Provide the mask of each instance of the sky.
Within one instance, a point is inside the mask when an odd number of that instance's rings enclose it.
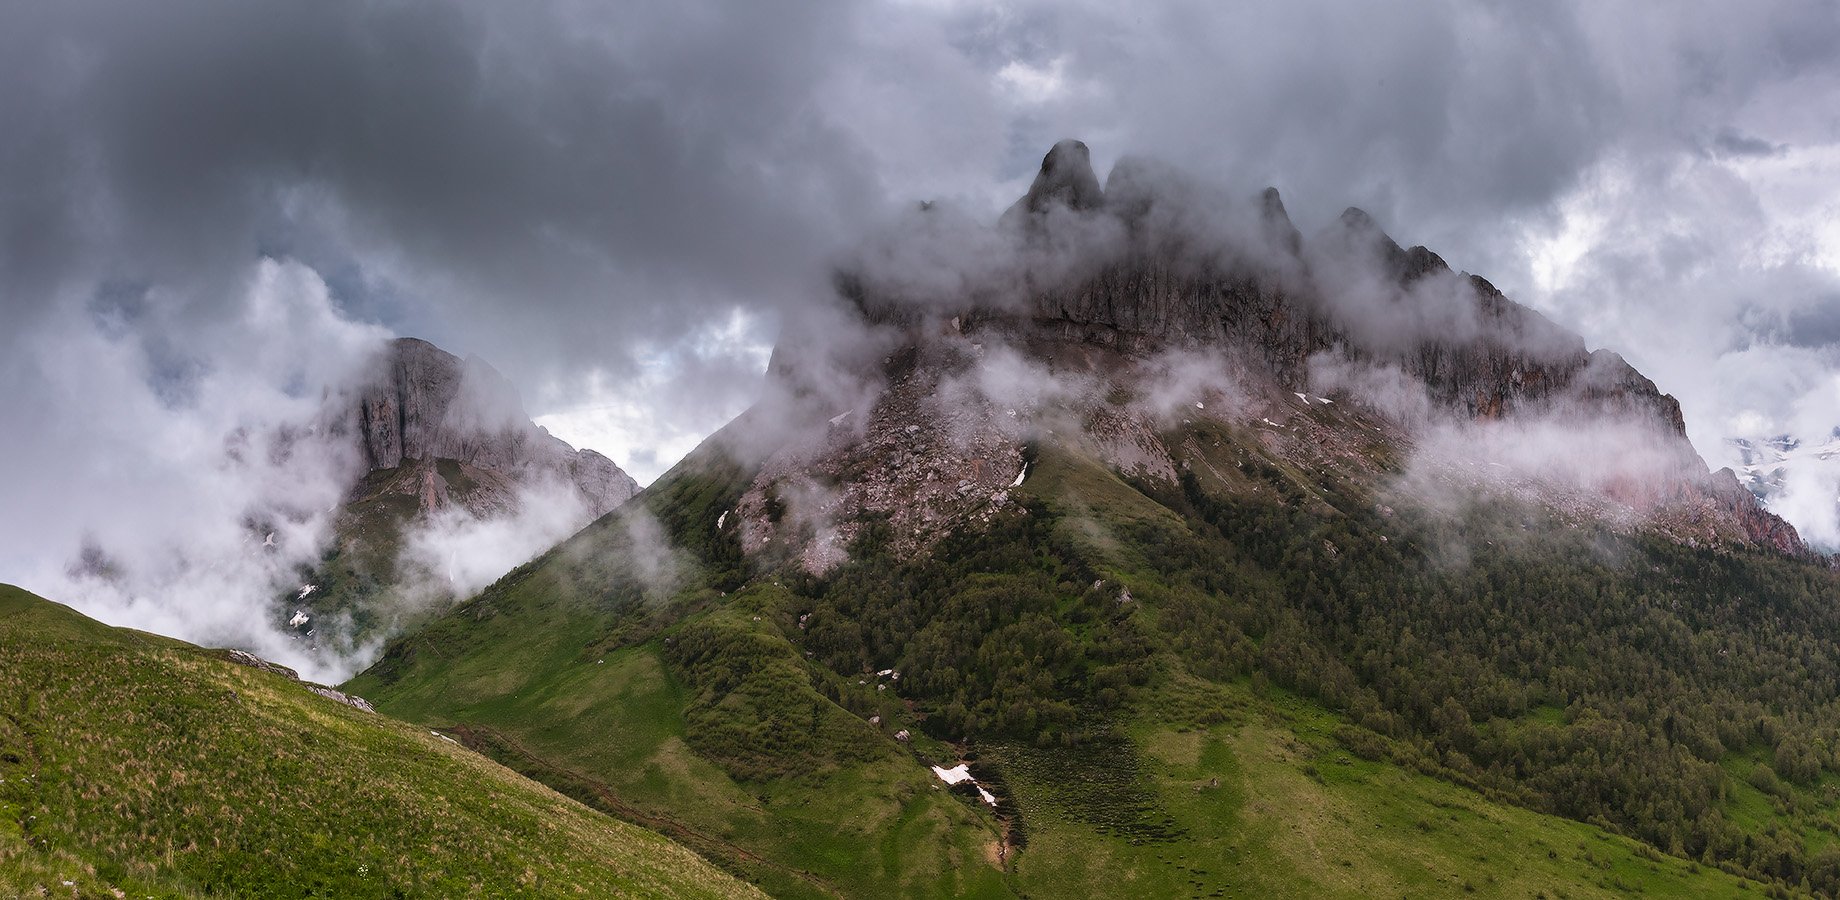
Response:
[[[239,502],[219,473],[225,435],[300,414],[377,340],[406,334],[488,360],[516,384],[536,421],[649,481],[754,399],[774,341],[830,292],[830,267],[864,231],[918,200],[941,199],[993,218],[1023,191],[1048,147],[1064,136],[1086,141],[1101,178],[1122,155],[1150,156],[1234,189],[1276,186],[1305,235],[1359,205],[1403,245],[1421,244],[1629,361],[1681,401],[1696,448],[1715,467],[1735,461],[1725,437],[1823,436],[1840,423],[1840,17],[1832,2],[1162,2],[506,2],[21,2],[0,9],[0,493],[0,581],[28,582],[90,538],[141,544],[149,559]],[[1781,507],[1804,531],[1840,540],[1830,482],[1799,486]],[[281,466],[264,477],[310,478]]]

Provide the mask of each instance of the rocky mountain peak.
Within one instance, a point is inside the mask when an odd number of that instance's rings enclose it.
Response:
[[[421,339],[401,338],[391,342],[358,393],[355,412],[359,442],[371,473],[444,458],[518,482],[548,477],[574,485],[592,515],[600,516],[638,491],[638,484],[609,459],[590,450],[579,451],[530,421],[512,384],[492,367],[474,356],[463,360]],[[436,492],[417,483],[418,496],[435,497]]]
[[[1259,196],[1260,218],[1266,240],[1273,245],[1282,248],[1294,257],[1301,253],[1303,240],[1301,234],[1292,222],[1276,187],[1267,187]]]
[[[1011,223],[1026,221],[1046,214],[1056,205],[1076,211],[1096,210],[1104,205],[1105,194],[1091,164],[1089,147],[1079,140],[1065,139],[1056,143],[1044,157],[1040,168],[1027,193],[1004,214],[1004,221]]]
[[[1409,253],[1392,239],[1371,215],[1358,207],[1348,207],[1337,219],[1319,231],[1311,241],[1319,258],[1331,258],[1344,263],[1376,268],[1386,273],[1391,280],[1405,281],[1412,267]]]
[[[1567,459],[1544,468],[1585,486],[1562,502],[1576,508],[1638,510],[1629,519],[1662,522],[1685,541],[1750,541],[1799,552],[1793,529],[1713,477],[1686,438],[1679,404],[1612,351],[1590,352],[1583,339],[1421,246],[1404,249],[1368,213],[1352,207],[1307,241],[1296,232],[1275,189],[1241,199],[1209,189],[1152,160],[1121,160],[1101,195],[1084,145],[1064,140],[1049,152],[1033,185],[1004,215],[1004,226],[1022,221],[1027,236],[994,285],[980,284],[976,270],[962,272],[963,300],[905,307],[899,294],[875,295],[879,285],[900,286],[898,279],[842,277],[858,309],[884,311],[873,323],[904,332],[905,347],[885,356],[884,392],[871,408],[829,409],[832,445],[816,458],[794,454],[769,463],[738,510],[753,549],[790,537],[759,512],[778,508],[785,485],[812,482],[794,493],[828,497],[832,509],[870,511],[921,532],[1000,508],[1026,460],[1021,448],[1051,426],[1061,440],[1084,440],[1107,465],[1144,477],[1175,479],[1184,451],[1165,442],[1166,402],[1177,393],[1187,421],[1206,419],[1262,431],[1262,449],[1305,467],[1346,464],[1361,469],[1358,429],[1408,453],[1429,429],[1542,428],[1561,455],[1619,454],[1614,441],[1644,442],[1640,471]],[[1058,425],[1031,424],[1029,404],[1041,396],[1056,396]],[[1056,386],[1014,398],[992,384],[1019,378]],[[1570,434],[1609,434],[1606,446],[1563,449]],[[1389,423],[1345,416],[1360,405]],[[830,548],[850,535],[845,515]],[[1065,438],[1069,420],[1082,423],[1079,438]],[[808,561],[823,568],[825,540]],[[849,473],[884,472],[859,482]]]

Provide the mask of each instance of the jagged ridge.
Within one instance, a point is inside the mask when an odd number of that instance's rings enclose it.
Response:
[[[1148,161],[1121,160],[1101,190],[1084,143],[1062,140],[1048,153],[1029,192],[1004,214],[998,232],[1014,235],[1024,264],[1020,290],[964,297],[942,309],[914,309],[902,296],[875,293],[869,280],[847,272],[837,283],[868,319],[926,334],[940,329],[924,322],[950,316],[953,331],[986,330],[1014,344],[1048,341],[1108,347],[1134,358],[1179,348],[1209,348],[1243,360],[1283,391],[1309,391],[1311,361],[1329,355],[1397,369],[1424,386],[1434,406],[1463,420],[1500,420],[1537,416],[1645,422],[1663,436],[1664,452],[1676,457],[1665,477],[1623,486],[1620,500],[1697,507],[1691,518],[1720,518],[1753,542],[1796,554],[1807,550],[1791,526],[1710,474],[1687,440],[1680,404],[1611,350],[1588,350],[1582,338],[1508,298],[1484,278],[1456,271],[1423,245],[1403,249],[1364,211],[1352,208],[1308,241],[1293,226],[1276,189],[1268,188],[1250,203],[1223,200],[1219,208],[1204,207],[1181,178]]]

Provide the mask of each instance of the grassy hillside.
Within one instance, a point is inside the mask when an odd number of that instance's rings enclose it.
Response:
[[[826,748],[834,763],[804,744],[784,747],[785,771],[761,772],[755,758],[737,765],[721,744],[686,737],[712,715],[736,730],[782,721],[812,699],[795,699],[769,712],[706,705],[690,673],[669,663],[660,640],[491,684],[489,655],[461,656],[453,667],[422,662],[415,675],[380,689],[390,711],[457,731],[509,764],[592,804],[664,832],[782,896],[914,897],[1461,896],[1478,889],[1505,896],[1608,897],[1639,891],[1655,896],[1712,897],[1762,896],[1757,886],[1580,823],[1519,809],[1400,766],[1385,755],[1365,760],[1334,737],[1347,723],[1316,705],[1274,689],[1255,696],[1249,682],[1216,684],[1185,677],[1144,697],[1116,740],[1050,749],[1002,741],[972,743],[977,769],[1007,800],[1003,819],[975,800],[945,789],[921,764],[956,762],[957,750],[920,735],[908,746],[890,737],[902,718],[855,743]],[[722,628],[753,635],[772,632],[773,607],[754,595],[688,622],[686,629]],[[478,624],[491,633],[519,618],[502,607]],[[458,694],[443,686],[451,676],[479,693]],[[882,699],[861,691],[845,702],[872,704]],[[864,705],[861,722],[884,707]]]
[[[1380,521],[1357,484],[1264,461],[1226,433],[1173,440],[1213,459],[1214,484],[1136,484],[1071,451],[1044,447],[1018,513],[950,539],[917,561],[892,559],[877,528],[867,528],[847,564],[823,579],[743,562],[733,537],[710,527],[738,496],[746,478],[720,457],[692,458],[631,504],[392,648],[350,686],[394,714],[449,730],[516,768],[592,805],[669,835],[779,896],[1617,896],[1724,896],[1805,890],[1823,847],[1813,830],[1833,798],[1816,781],[1754,787],[1628,737],[1628,698],[1657,689],[1608,670],[1587,680],[1544,659],[1592,636],[1555,631],[1567,615],[1586,623],[1633,608],[1654,619],[1657,597],[1605,594],[1630,580],[1625,563],[1587,565],[1574,603],[1548,603],[1542,579],[1570,571],[1600,533],[1529,542],[1491,567],[1455,568],[1432,557],[1433,525]],[[1653,804],[1694,784],[1709,792],[1681,831],[1733,829],[1738,846],[1653,838],[1654,807],[1609,813],[1627,799]],[[1531,643],[1512,656],[1471,646],[1474,617],[1504,608],[1521,616]],[[966,758],[1001,801],[995,810],[943,784],[925,768]],[[1450,640],[1379,668],[1360,627],[1374,640],[1416,646],[1409,628]],[[1526,601],[1507,605],[1488,586],[1505,571],[1520,572]],[[1470,522],[1463,536],[1481,542],[1524,521]],[[1695,624],[1765,648],[1741,621]],[[1756,854],[1775,845],[1792,864],[1771,872]],[[644,534],[653,526],[672,538],[668,564]],[[1706,753],[1754,753],[1738,734]],[[1394,605],[1418,589],[1422,624]],[[1737,678],[1721,689],[1732,704],[1749,703]],[[1337,596],[1370,616],[1343,622]],[[1661,752],[1670,762],[1645,773],[1646,755]],[[1603,640],[1646,640],[1628,626]]]
[[[0,586],[0,895],[71,897],[391,897],[542,896],[739,897],[759,894],[664,838],[593,812],[429,732],[313,694],[284,675],[232,663],[220,653],[105,625],[11,586]]]
[[[1672,856],[1598,828],[1510,806],[1379,758],[1365,758],[1335,737],[1347,724],[1308,702],[1276,690],[1257,697],[1248,686],[1184,683],[1158,695],[1158,707],[1124,729],[1124,740],[1063,751],[1004,744],[986,748],[980,760],[1001,774],[1029,826],[1027,848],[1016,856],[1014,883],[1021,894],[1040,897],[1424,897],[1447,896],[1560,897],[1763,897],[1763,886]]]

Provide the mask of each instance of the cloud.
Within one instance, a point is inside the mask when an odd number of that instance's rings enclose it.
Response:
[[[1324,352],[1312,355],[1307,362],[1308,381],[1311,391],[1323,395],[1347,396],[1390,420],[1409,427],[1421,427],[1430,423],[1433,411],[1429,390],[1423,382],[1411,376],[1397,365],[1353,360],[1341,353]]]
[[[0,453],[12,474],[0,486],[0,562],[6,577],[108,620],[208,643],[249,645],[284,662],[317,668],[262,622],[267,599],[289,588],[296,568],[317,558],[330,526],[331,511],[363,466],[354,444],[334,434],[322,413],[327,392],[341,388],[381,346],[388,332],[339,317],[317,275],[298,263],[270,260],[259,263],[222,319],[179,323],[173,300],[159,291],[129,291],[110,304],[68,311],[45,320],[29,348],[3,362],[10,403],[28,426],[0,431]],[[82,543],[103,554],[108,577],[69,568]]]
[[[1776,157],[1785,154],[1789,148],[1784,144],[1774,143],[1752,135],[1746,134],[1734,128],[1726,127],[1718,131],[1711,140],[1711,151],[1714,156],[1723,158],[1742,157]]]
[[[548,359],[624,368],[634,339],[669,341],[738,306],[777,306],[823,286],[807,261],[840,233],[845,214],[867,204],[868,173],[809,96],[851,20],[815,4],[733,8],[716,17],[681,7],[613,11],[580,4],[548,4],[514,11],[496,4],[252,3],[230,9],[185,1],[157,10],[131,3],[80,2],[9,10],[0,106],[15,125],[1,141],[0,271],[8,308],[44,309],[57,289],[79,289],[111,279],[166,285],[187,297],[191,316],[213,316],[231,302],[224,290],[263,253],[291,256],[326,274],[344,301],[393,327],[492,358],[528,383],[552,372]]]
[[[406,533],[397,565],[407,605],[405,612],[416,612],[476,593],[510,571],[570,536],[590,519],[579,493],[570,484],[546,479],[518,486],[510,514],[479,516],[458,505],[446,507],[415,523]]]
[[[360,646],[340,621],[314,622],[315,640],[307,643],[277,618],[280,600],[295,593],[331,543],[337,509],[367,467],[349,420],[356,389],[392,336],[385,328],[347,319],[316,272],[295,260],[260,260],[216,319],[193,321],[165,289],[118,285],[83,307],[65,308],[43,319],[29,346],[0,362],[6,383],[17,389],[4,400],[32,427],[0,430],[0,453],[12,476],[0,481],[0,568],[6,578],[105,620],[209,645],[242,647],[297,669],[310,679],[336,683],[368,663],[385,633]],[[539,482],[522,486],[507,511],[479,517],[455,506],[410,524],[404,536],[398,589],[376,616],[387,621],[476,591],[581,527],[590,515],[569,485]],[[517,412],[516,398],[467,378],[459,389],[473,425],[494,429]]]
[[[619,375],[601,365],[548,381],[537,393],[536,406],[553,410],[534,420],[574,446],[594,448],[613,459],[642,485],[650,483],[708,436],[759,399],[759,383],[769,361],[771,347],[758,339],[759,323],[747,312],[738,309],[725,318],[713,320],[680,342],[640,349],[636,368]]]

